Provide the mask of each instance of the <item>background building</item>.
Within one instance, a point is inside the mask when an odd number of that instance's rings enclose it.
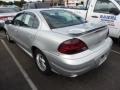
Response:
[[[54,5],[64,4],[64,0],[42,0],[45,2],[50,3]]]
[[[85,1],[83,0],[43,0],[44,2],[48,2],[53,4],[54,5],[63,5],[64,4],[66,6],[75,6],[79,4],[81,4],[81,2]]]
[[[64,0],[65,6],[76,6],[82,3],[83,3],[84,0]]]

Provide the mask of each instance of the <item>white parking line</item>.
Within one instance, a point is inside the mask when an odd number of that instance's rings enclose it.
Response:
[[[31,88],[33,90],[38,90],[36,86],[32,81],[26,72],[22,67],[15,56],[14,55],[10,49],[7,45],[4,40],[1,40],[1,41],[8,52],[11,56],[17,66],[25,79]]]
[[[111,51],[113,52],[120,55],[120,52],[113,50]]]

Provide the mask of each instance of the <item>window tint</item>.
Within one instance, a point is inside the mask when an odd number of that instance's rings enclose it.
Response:
[[[110,11],[109,13],[110,9],[114,8],[118,8],[109,0],[97,0],[97,2],[94,9],[94,12],[103,13],[110,14]]]
[[[39,22],[37,18],[33,15],[29,14],[25,14],[24,20],[23,23],[24,28],[25,27],[34,28],[38,28],[39,24]]]
[[[23,22],[22,19],[24,15],[25,14],[18,14],[15,18],[12,23],[15,25],[20,26],[21,26]]]

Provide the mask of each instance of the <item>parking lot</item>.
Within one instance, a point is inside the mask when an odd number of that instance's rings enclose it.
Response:
[[[100,67],[86,73],[86,74],[79,76],[75,78],[64,77],[64,76],[53,74],[51,76],[47,76],[40,73],[31,57],[30,57],[23,51],[14,43],[10,43],[7,41],[3,32],[0,32],[0,90],[120,90],[120,47],[118,44],[114,43],[112,50],[109,56],[107,61],[102,65]]]

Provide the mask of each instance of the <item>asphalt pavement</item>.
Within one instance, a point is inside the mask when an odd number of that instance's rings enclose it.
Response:
[[[4,33],[0,32],[0,90],[120,90],[120,47],[118,44],[114,43],[112,50],[106,62],[99,67],[82,75],[75,78],[71,78],[59,75],[53,73],[53,74],[49,76],[41,74],[37,68],[35,64],[33,59],[30,57],[14,43],[9,43],[5,38],[5,37]]]

